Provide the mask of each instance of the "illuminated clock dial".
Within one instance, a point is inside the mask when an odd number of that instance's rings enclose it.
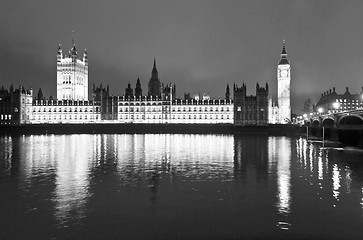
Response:
[[[287,70],[282,70],[281,72],[281,76],[284,77],[286,77],[288,74]]]

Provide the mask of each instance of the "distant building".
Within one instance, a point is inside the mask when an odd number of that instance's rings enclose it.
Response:
[[[318,102],[315,106],[315,111],[318,112],[325,114],[323,113],[328,113],[341,112],[363,108],[363,86],[360,93],[352,94],[349,92],[349,88],[347,87],[346,86],[346,91],[342,94],[338,94],[335,89],[335,86],[331,89],[321,94],[321,96]]]
[[[5,90],[3,86],[0,90],[0,124],[24,124],[28,122],[29,118],[29,112],[31,108],[33,95],[33,89],[26,90],[20,85],[18,89],[14,89],[12,85],[11,85],[9,90]]]
[[[88,99],[88,59],[86,50],[82,59],[78,59],[75,45],[73,39],[73,46],[66,57],[59,45],[57,56],[57,99],[45,98],[40,88],[37,96],[33,96],[33,90],[26,91],[21,85],[16,91],[11,87],[9,91],[2,88],[0,92],[0,124],[37,124],[72,123],[76,124],[91,123],[170,123],[193,124],[232,124],[245,126],[250,125],[266,125],[270,123],[289,123],[291,118],[290,95],[290,67],[284,43],[279,64],[277,68],[278,96],[277,106],[270,97],[268,83],[263,87],[256,83],[256,95],[247,96],[245,83],[239,88],[235,83],[232,91],[227,83],[224,99],[213,99],[207,94],[197,94],[192,97],[189,93],[184,95],[184,100],[177,97],[175,84],[165,84],[160,81],[155,58],[153,65],[147,93],[143,95],[140,79],[137,79],[135,89],[128,83],[123,95],[115,96],[110,95],[109,86],[105,87],[92,85],[92,100]]]
[[[63,55],[61,45],[59,45],[57,55],[57,100],[88,101],[88,60],[87,51],[85,50],[84,54],[82,59],[78,59],[77,52],[74,41],[74,38],[72,38],[72,44],[73,46],[70,50],[68,55]]]

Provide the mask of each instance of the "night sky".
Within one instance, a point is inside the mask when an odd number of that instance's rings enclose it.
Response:
[[[305,99],[311,98],[315,103],[322,92],[334,87],[342,94],[348,85],[351,93],[359,93],[363,84],[363,1],[302,1],[253,0],[247,1],[200,1],[196,0],[186,1],[122,1],[118,0],[110,1],[87,0],[83,1],[17,0],[1,0],[0,5],[0,84],[8,88],[11,83],[16,86],[21,84],[28,88],[32,87],[36,92],[41,87],[45,96],[56,95],[56,56],[58,44],[62,44],[63,52],[67,53],[72,43],[72,30],[75,30],[75,43],[80,57],[86,47],[89,57],[89,85],[109,84],[112,95],[122,95],[129,81],[135,88],[136,80],[139,76],[144,93],[147,93],[147,83],[150,77],[154,58],[156,57],[160,80],[165,83],[176,83],[177,95],[182,97],[184,92],[197,93],[208,93],[215,98],[223,97],[227,83],[247,84],[248,94],[255,94],[255,82],[262,84],[269,83],[272,94],[276,94],[276,71],[282,47],[282,42],[285,38],[288,57],[292,67],[292,100],[293,112],[300,112]]]

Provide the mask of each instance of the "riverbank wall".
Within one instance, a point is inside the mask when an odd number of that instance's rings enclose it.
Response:
[[[30,125],[0,125],[0,134],[24,135],[39,134],[256,134],[273,135],[290,136],[299,135],[301,132],[301,127],[294,125],[279,125],[257,126],[239,126],[231,124],[34,124]]]

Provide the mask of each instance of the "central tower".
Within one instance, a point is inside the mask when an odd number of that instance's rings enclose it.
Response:
[[[152,71],[152,75],[149,81],[148,86],[148,96],[157,97],[160,99],[161,95],[161,83],[159,78],[158,77],[158,72],[156,66],[156,61],[154,57],[154,63]]]
[[[278,106],[279,110],[278,117],[278,123],[282,124],[286,124],[291,122],[291,116],[290,93],[291,70],[291,68],[289,62],[287,58],[287,54],[285,46],[285,41],[283,41],[283,47],[280,60],[277,69],[278,94]]]
[[[57,100],[88,101],[88,57],[85,49],[82,60],[78,58],[74,40],[74,32],[72,38],[72,47],[69,52],[69,54],[65,56],[63,55],[61,45],[59,45],[57,55]]]

